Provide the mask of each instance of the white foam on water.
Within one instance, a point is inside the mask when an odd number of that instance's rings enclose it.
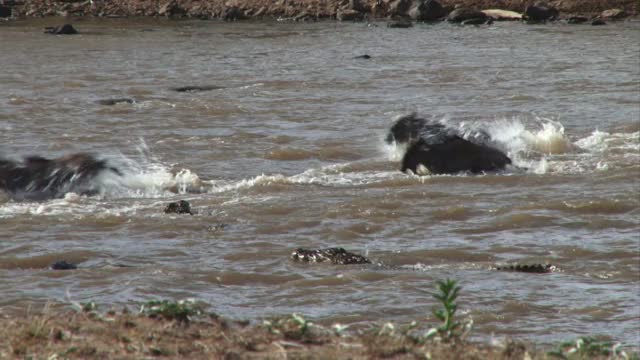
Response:
[[[360,163],[343,163],[308,169],[301,173],[288,176],[281,174],[265,174],[235,181],[202,180],[197,173],[190,169],[175,170],[171,164],[166,164],[156,158],[141,140],[140,155],[135,160],[120,154],[109,157],[108,162],[123,172],[121,176],[107,170],[94,179],[94,184],[98,189],[98,197],[88,197],[70,193],[61,199],[55,199],[44,202],[15,202],[4,198],[0,199],[0,217],[17,216],[21,214],[43,215],[74,214],[78,215],[95,212],[99,208],[107,215],[130,214],[140,209],[159,205],[142,201],[134,206],[130,204],[121,209],[110,207],[106,210],[104,203],[113,203],[113,199],[166,199],[181,195],[196,193],[216,193],[235,192],[252,188],[276,184],[293,185],[310,185],[332,187],[358,187],[406,178],[407,177],[396,169],[405,149],[401,146],[389,145],[380,140],[380,156]],[[503,120],[475,124],[463,123],[458,125],[462,134],[473,134],[476,129],[484,129],[495,143],[512,158],[514,166],[507,168],[506,172],[525,171],[538,174],[553,173],[581,173],[597,171],[609,171],[622,163],[634,165],[640,162],[640,132],[630,133],[609,133],[597,130],[585,137],[572,142],[567,139],[563,125],[556,121],[541,119],[526,124],[518,119]],[[386,160],[393,162],[388,170],[372,169],[366,162]],[[411,179],[420,182],[428,181],[431,177],[412,176]]]

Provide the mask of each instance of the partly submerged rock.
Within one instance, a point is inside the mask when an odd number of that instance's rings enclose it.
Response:
[[[118,104],[132,104],[136,101],[130,98],[113,98],[111,99],[104,99],[96,101],[97,104],[108,106],[112,106]]]
[[[57,261],[53,263],[50,265],[50,269],[55,270],[71,270],[76,269],[78,268],[76,264],[70,263],[64,260],[60,260],[62,261]]]
[[[224,21],[236,21],[246,19],[246,16],[243,10],[238,7],[233,6],[225,9],[222,14],[221,17]]]
[[[581,24],[589,21],[589,18],[588,18],[584,16],[572,16],[568,18],[566,20],[568,24]]]
[[[371,56],[367,54],[362,54],[364,55],[360,55],[353,58],[356,59],[364,59],[366,60],[371,59]]]
[[[368,264],[372,262],[366,257],[348,252],[343,248],[332,248],[311,250],[302,248],[298,248],[292,253],[291,258],[296,261],[307,262],[330,262],[334,264],[346,265],[349,264]]]
[[[488,19],[488,17],[485,13],[473,9],[465,8],[459,8],[452,11],[447,17],[447,21],[456,23],[460,23],[467,20],[476,19]]]
[[[220,89],[224,89],[224,87],[222,86],[210,85],[201,85],[203,86],[195,85],[191,85],[189,86],[176,87],[170,89],[177,92],[198,92],[216,90]]]
[[[394,21],[387,23],[387,27],[390,28],[411,28],[413,25],[411,21],[407,20],[397,20],[399,21]]]
[[[437,21],[442,19],[447,16],[447,12],[439,2],[435,0],[417,0],[408,12],[410,18],[415,21]]]
[[[523,19],[533,23],[544,22],[556,19],[559,15],[559,11],[553,7],[540,5],[531,5],[527,6],[523,15]]]
[[[486,24],[488,25],[493,23],[493,18],[492,20],[490,17],[478,18],[469,19],[465,20],[460,23],[462,25],[481,25]]]
[[[12,9],[11,7],[0,4],[0,18],[8,18],[12,16]]]
[[[169,214],[173,213],[178,214],[186,214],[193,215],[193,212],[192,212],[190,203],[184,200],[179,200],[181,201],[169,203],[164,209],[164,213]]]
[[[58,35],[65,35],[76,34],[79,32],[70,24],[66,24],[62,25],[53,27],[46,27],[44,33]]]

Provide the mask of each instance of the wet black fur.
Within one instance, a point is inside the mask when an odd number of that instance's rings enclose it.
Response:
[[[467,171],[474,173],[489,171],[496,171],[504,169],[506,165],[511,164],[511,159],[502,152],[491,145],[489,134],[480,130],[470,134],[466,140],[456,129],[448,127],[443,124],[417,117],[414,113],[398,119],[391,128],[386,138],[387,143],[406,144],[407,150],[402,160],[401,171],[410,170],[416,174],[420,164],[426,167],[433,174],[449,174]]]
[[[122,175],[118,169],[108,166],[105,160],[98,160],[91,155],[83,153],[79,153],[52,159],[36,156],[27,157],[22,162],[0,159],[0,191],[4,191],[17,200],[41,200],[61,197],[70,192],[74,192],[89,195],[94,194],[98,191],[90,181],[101,173],[108,170],[118,175]]]

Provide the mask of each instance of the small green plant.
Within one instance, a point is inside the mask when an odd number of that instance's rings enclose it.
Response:
[[[303,337],[312,324],[313,323],[307,320],[302,316],[294,313],[293,315],[278,317],[263,321],[263,325],[272,333],[277,334],[282,334],[286,337],[292,339],[299,339]]]
[[[446,281],[437,281],[439,293],[432,294],[441,304],[443,308],[434,309],[432,314],[443,323],[439,327],[430,329],[425,336],[427,338],[432,338],[437,335],[439,339],[443,340],[460,339],[464,338],[470,330],[472,326],[472,322],[468,321],[463,324],[455,319],[455,314],[457,310],[457,305],[456,301],[461,288],[460,286],[457,286],[457,281],[448,279]]]
[[[597,337],[578,337],[576,340],[568,341],[562,343],[555,349],[549,352],[548,355],[557,357],[563,359],[587,359],[598,356],[605,356],[614,359],[633,359],[638,357],[633,354],[630,356],[624,351],[621,348],[621,344],[596,338]]]
[[[153,318],[160,317],[170,320],[176,320],[180,322],[189,322],[193,316],[203,314],[201,309],[192,298],[175,302],[166,300],[155,300],[149,301],[142,305],[140,309],[140,313]]]

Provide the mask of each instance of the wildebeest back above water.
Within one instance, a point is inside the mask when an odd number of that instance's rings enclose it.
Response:
[[[401,171],[411,170],[415,174],[419,173],[422,165],[430,172],[436,174],[449,174],[467,171],[474,173],[503,170],[512,161],[506,154],[491,145],[491,136],[484,131],[478,130],[466,138],[457,130],[440,123],[420,118],[415,113],[398,118],[392,126],[386,138],[386,143],[407,146],[402,160]]]
[[[70,192],[89,195],[97,193],[98,189],[93,179],[105,170],[118,175],[123,175],[117,168],[109,166],[105,160],[99,160],[90,154],[82,153],[77,153],[53,159],[36,156],[27,157],[21,162],[4,159],[0,159],[0,191],[4,191],[12,198],[18,200],[41,200],[61,197]]]

